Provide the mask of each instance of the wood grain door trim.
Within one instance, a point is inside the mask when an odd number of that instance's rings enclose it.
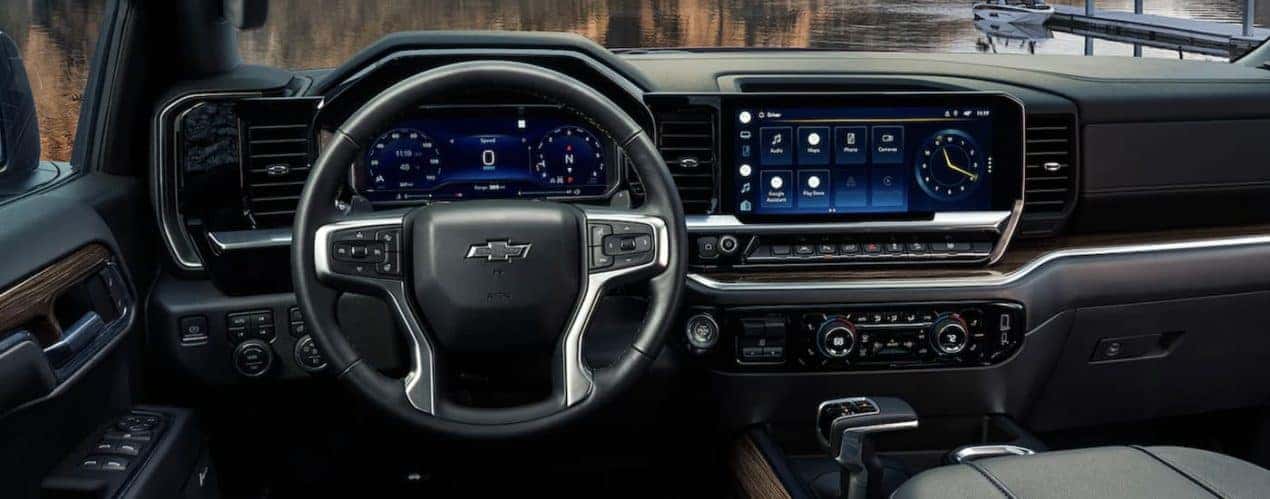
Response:
[[[31,332],[43,346],[47,347],[60,339],[62,334],[61,328],[54,316],[54,302],[66,291],[105,266],[111,257],[111,252],[104,244],[94,243],[82,247],[0,292],[0,333],[22,328]]]

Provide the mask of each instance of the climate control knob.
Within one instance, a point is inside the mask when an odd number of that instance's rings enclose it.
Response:
[[[943,355],[954,355],[960,353],[967,347],[969,340],[969,329],[965,321],[958,314],[946,314],[938,317],[931,327],[929,336],[932,348],[937,352]]]
[[[847,357],[855,347],[856,337],[856,328],[852,323],[840,317],[832,317],[821,324],[817,330],[815,344],[817,350],[822,356],[833,359],[839,359]]]

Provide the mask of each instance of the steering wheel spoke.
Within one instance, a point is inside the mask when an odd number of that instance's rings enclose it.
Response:
[[[588,271],[579,305],[568,324],[562,344],[565,404],[570,407],[584,400],[593,390],[594,381],[582,355],[582,339],[598,304],[608,290],[622,284],[647,280],[665,271],[669,265],[670,252],[668,226],[661,217],[636,211],[616,210],[582,207],[588,233],[584,245]]]
[[[319,279],[334,289],[361,293],[379,297],[389,305],[399,326],[407,333],[411,346],[411,370],[404,380],[406,396],[412,406],[424,413],[435,414],[435,362],[433,345],[411,303],[403,266],[408,263],[403,244],[403,215],[352,218],[321,225],[315,232],[315,265]]]

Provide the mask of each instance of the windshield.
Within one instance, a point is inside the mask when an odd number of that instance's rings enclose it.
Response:
[[[272,0],[267,24],[263,28],[241,34],[241,51],[246,62],[293,68],[332,68],[386,34],[400,31],[466,29],[572,32],[611,48],[696,48],[739,47],[835,49],[857,51],[956,52],[1161,57],[1226,61],[1243,54],[1270,36],[1270,0],[1135,0],[1052,0],[992,0],[976,3],[972,0],[620,0],[598,1],[570,0],[475,1],[433,0]]]

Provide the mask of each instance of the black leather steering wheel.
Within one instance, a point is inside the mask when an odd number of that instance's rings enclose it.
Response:
[[[295,292],[312,334],[333,372],[352,389],[407,424],[454,436],[481,438],[516,437],[559,427],[589,412],[627,389],[657,356],[672,321],[683,286],[687,251],[684,215],[675,185],[656,147],[642,128],[611,100],[573,78],[541,67],[502,60],[456,63],[423,72],[394,85],[365,104],[334,132],[313,167],[299,202],[293,236],[292,269]],[[639,208],[620,210],[535,200],[475,201],[429,205],[391,214],[348,215],[337,209],[335,198],[358,154],[403,113],[434,97],[472,88],[513,91],[537,95],[577,114],[621,145],[643,182],[646,198]],[[448,400],[441,368],[446,352],[530,351],[537,348],[552,355],[552,394],[532,404],[503,408],[472,408]],[[382,297],[409,336],[411,371],[404,379],[391,379],[364,362],[345,337],[357,325],[337,323],[337,298],[345,290]],[[647,283],[649,301],[647,315],[634,340],[613,364],[596,370],[585,364],[581,341],[599,299],[616,284]],[[378,263],[359,263],[347,255],[367,250]],[[611,244],[618,256],[605,257],[604,244]]]

